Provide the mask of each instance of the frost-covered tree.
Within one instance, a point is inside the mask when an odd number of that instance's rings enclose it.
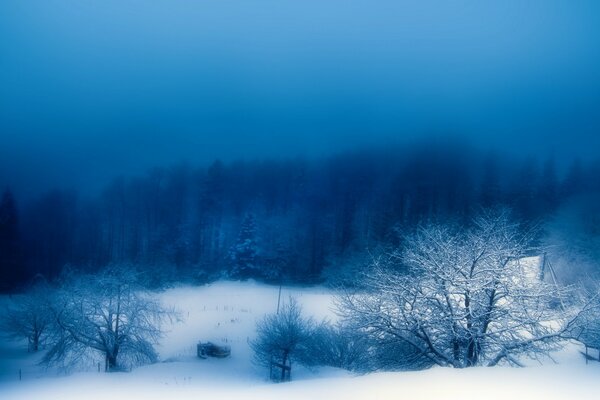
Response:
[[[292,361],[298,360],[303,347],[309,340],[313,325],[313,321],[302,316],[302,309],[295,299],[291,298],[283,304],[278,312],[267,315],[257,323],[257,339],[251,342],[251,346],[255,353],[255,360],[257,364],[270,368],[270,378],[277,381],[291,380]]]
[[[539,279],[537,266],[524,257],[534,254],[531,238],[521,227],[511,222],[506,211],[484,214],[475,218],[470,229],[461,230],[439,225],[427,225],[405,240],[403,249],[380,258],[366,278],[367,292],[342,295],[339,300],[341,310],[347,321],[377,342],[380,347],[398,348],[397,358],[408,358],[415,367],[428,363],[459,368],[481,365],[493,366],[499,363],[521,365],[520,356],[541,357],[554,349],[563,334],[572,327],[573,320],[567,317],[567,312],[553,307],[561,294],[558,288]]]
[[[0,319],[2,329],[8,338],[17,339],[27,339],[28,343],[28,351],[37,352],[48,335],[52,321],[50,304],[52,300],[53,292],[45,283],[40,283],[24,294],[12,296],[11,297],[6,309]]]
[[[243,220],[237,240],[234,246],[230,249],[231,271],[231,277],[239,279],[246,279],[260,276],[261,272],[261,267],[259,264],[259,254],[257,228],[255,219],[252,214],[247,214]]]
[[[111,267],[96,275],[73,276],[68,278],[58,293],[53,304],[53,316],[56,329],[54,341],[44,358],[47,363],[63,362],[69,365],[75,364],[85,356],[98,354],[103,357],[105,364],[105,371],[112,371],[146,363],[154,363],[158,358],[153,346],[162,335],[161,324],[165,319],[173,316],[173,312],[164,308],[159,301],[143,290],[138,284],[137,273],[127,268]]]

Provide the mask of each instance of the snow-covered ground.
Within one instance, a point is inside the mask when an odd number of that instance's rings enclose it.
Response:
[[[164,303],[175,307],[180,311],[181,321],[173,323],[158,348],[162,362],[138,368],[129,373],[99,373],[94,365],[88,365],[88,371],[65,373],[36,366],[39,355],[27,354],[25,344],[0,341],[0,399],[138,399],[194,399],[207,398],[230,399],[459,399],[499,399],[511,398],[534,399],[598,399],[596,383],[600,374],[600,363],[585,364],[575,345],[556,355],[557,364],[524,368],[476,368],[461,370],[438,368],[417,372],[393,372],[356,376],[344,371],[326,368],[311,371],[294,366],[292,383],[272,384],[266,380],[266,370],[252,364],[252,352],[247,342],[253,338],[256,321],[266,313],[274,312],[277,306],[278,287],[254,283],[219,282],[201,287],[178,287],[158,294]],[[335,319],[331,293],[325,288],[284,288],[282,292],[282,302],[292,295],[301,303],[305,314],[319,320],[323,318]],[[200,360],[195,355],[197,340],[229,344],[233,350],[230,358]],[[19,369],[23,378],[19,382]]]

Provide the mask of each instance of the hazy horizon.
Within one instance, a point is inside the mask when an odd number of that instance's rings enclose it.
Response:
[[[387,147],[430,135],[457,135],[475,146],[520,155],[552,155],[560,161],[595,158],[600,141],[600,3],[589,1],[504,1],[500,3],[412,1],[295,1],[283,3],[275,1],[141,1],[5,0],[0,5],[0,127],[0,186],[9,185],[22,193],[34,193],[56,185],[84,189],[100,186],[115,176],[139,174],[152,167],[188,162],[199,165],[215,159],[317,157],[367,147]]]

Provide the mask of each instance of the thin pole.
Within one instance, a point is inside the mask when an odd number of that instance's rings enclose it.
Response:
[[[282,287],[281,280],[280,282],[278,296],[277,309],[276,313],[279,314],[281,295]],[[272,381],[273,379],[273,356],[271,353],[270,362],[270,366],[269,377]]]
[[[282,286],[280,283],[279,288],[278,298],[277,307],[277,314],[279,313],[280,307],[281,294],[282,290]]]

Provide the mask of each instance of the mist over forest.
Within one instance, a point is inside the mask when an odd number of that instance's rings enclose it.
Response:
[[[560,275],[567,281],[577,274],[598,273],[595,244],[600,239],[595,226],[598,216],[600,163],[574,160],[559,167],[553,157],[516,157],[500,151],[482,151],[466,144],[453,141],[431,140],[400,147],[355,150],[325,157],[222,162],[217,160],[207,165],[182,164],[155,167],[143,174],[117,177],[93,195],[57,188],[23,202],[6,190],[2,204],[3,257],[10,262],[3,262],[4,290],[12,291],[29,283],[37,276],[52,280],[67,270],[94,272],[110,265],[134,265],[148,274],[154,286],[179,281],[202,283],[222,279],[255,279],[269,282],[322,283],[339,283],[368,266],[374,253],[401,244],[403,236],[428,223],[446,223],[466,227],[473,216],[486,209],[507,207],[514,219],[530,228],[535,226],[538,241],[552,244],[548,250],[559,260],[565,259],[566,249],[579,251],[587,261],[568,266]]]

